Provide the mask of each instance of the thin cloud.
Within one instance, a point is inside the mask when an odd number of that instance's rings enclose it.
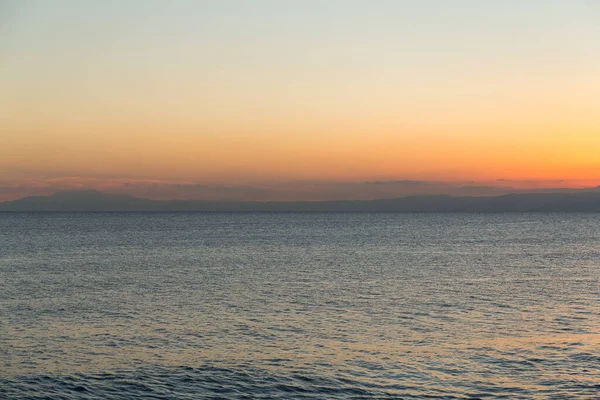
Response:
[[[387,181],[367,181],[363,182],[366,184],[381,185],[409,185],[407,186],[421,185],[434,184],[434,182],[423,181],[415,180],[391,180]]]
[[[75,177],[67,176],[50,178],[0,182],[0,201],[12,200],[27,196],[48,195],[58,192],[89,189],[161,200],[177,199],[188,200],[235,201],[309,201],[332,200],[364,200],[422,195],[489,196],[511,193],[536,192],[560,192],[576,190],[598,190],[595,186],[570,185],[571,182],[561,180],[537,181],[516,181],[501,179],[490,182],[475,182],[471,181],[455,182],[412,180],[364,181],[354,182],[319,181],[285,182],[260,185],[218,185],[193,182],[174,182],[150,179],[76,177]]]

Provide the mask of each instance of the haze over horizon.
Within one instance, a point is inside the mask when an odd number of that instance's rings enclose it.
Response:
[[[122,194],[144,199],[161,200],[190,200],[259,202],[268,201],[281,201],[286,202],[311,201],[366,200],[386,199],[425,195],[448,195],[456,197],[493,197],[507,194],[550,193],[575,193],[585,191],[599,191],[600,187],[569,187],[565,181],[547,182],[497,180],[486,185],[473,182],[446,182],[402,180],[394,181],[369,181],[355,182],[299,181],[250,186],[234,185],[206,185],[190,183],[172,183],[156,181],[136,181],[122,180],[114,181],[109,185],[102,185],[103,181],[92,179],[87,180],[82,183],[82,179],[61,179],[46,181],[43,186],[36,182],[35,188],[24,185],[0,187],[0,202],[15,200],[32,196],[46,196],[62,193],[94,191],[99,193]]]
[[[101,2],[66,0],[21,2],[8,0],[0,4],[0,175],[0,201],[77,189],[91,189],[157,199],[306,200],[368,199],[423,194],[490,196],[511,192],[597,187],[600,182],[600,5],[592,1],[531,0],[522,2],[438,1],[271,1],[167,2],[155,1]]]

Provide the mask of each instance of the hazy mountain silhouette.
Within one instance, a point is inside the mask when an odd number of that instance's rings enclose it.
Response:
[[[512,194],[490,197],[457,197],[445,195],[427,195],[375,200],[296,202],[226,202],[187,200],[174,200],[164,201],[139,198],[121,194],[109,194],[92,190],[60,192],[49,196],[31,196],[17,200],[0,203],[0,211],[254,211],[269,212],[292,211],[319,212],[347,212],[351,211],[366,212],[538,212],[543,211],[580,212],[600,212],[600,190],[551,193]]]

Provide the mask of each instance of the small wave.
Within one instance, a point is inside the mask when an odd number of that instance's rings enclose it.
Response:
[[[190,399],[203,398],[236,400],[258,398],[283,399],[379,399],[402,398],[482,398],[489,397],[500,398],[513,395],[522,398],[534,397],[540,394],[523,388],[494,386],[487,387],[480,382],[474,382],[470,390],[461,390],[457,387],[435,387],[412,384],[380,384],[353,379],[295,374],[284,376],[274,374],[264,370],[240,370],[208,366],[197,368],[187,366],[175,367],[160,367],[156,367],[107,373],[63,375],[25,376],[0,380],[0,397],[14,400],[34,399],[85,400],[108,399]],[[600,386],[594,383],[587,384],[567,385],[563,382],[544,382],[548,387],[547,394],[569,396],[596,394]],[[552,386],[564,388],[561,390],[552,390]]]

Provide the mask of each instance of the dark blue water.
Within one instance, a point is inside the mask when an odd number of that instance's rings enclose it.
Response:
[[[0,399],[121,399],[144,398],[286,399],[443,398],[600,398],[600,214],[352,214],[60,213],[0,213]]]

